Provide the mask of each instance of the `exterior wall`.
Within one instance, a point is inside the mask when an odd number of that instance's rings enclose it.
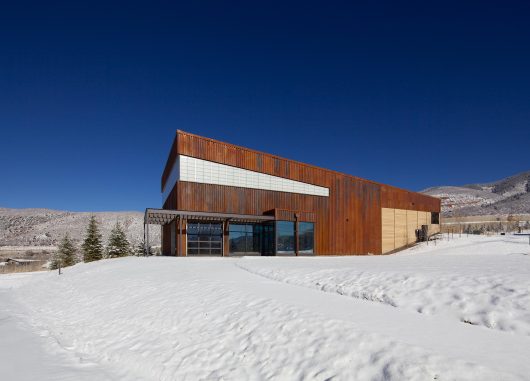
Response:
[[[168,225],[163,225],[161,229],[161,246],[162,254],[165,255],[174,255],[171,251],[171,228],[170,224],[166,224]]]
[[[170,249],[171,255],[175,255],[177,251],[176,243],[177,235],[176,222],[174,221],[169,224],[170,226]]]
[[[389,252],[395,249],[395,209],[382,208],[382,253]]]
[[[401,189],[383,184],[379,184],[381,191],[381,206],[384,208],[390,208],[431,212],[440,212],[441,204],[440,199],[425,195]]]
[[[440,233],[441,231],[441,224],[434,224],[429,226],[429,234]]]
[[[382,211],[389,208],[404,210],[404,215],[394,227],[394,242],[398,236],[398,242],[408,242],[407,210],[427,212],[440,210],[440,200],[435,198],[309,165],[183,132],[178,130],[162,179],[162,189],[170,177],[172,166],[178,154],[222,164],[327,188],[329,189],[329,197],[304,194],[192,182],[179,180],[168,196],[164,204],[165,209],[228,213],[263,215],[274,209],[283,209],[295,212],[308,213],[315,217],[315,253],[321,255],[332,254],[382,254],[390,245],[389,232],[381,227],[390,225],[389,216]],[[163,243],[167,245],[165,237],[169,232],[163,228]]]
[[[167,189],[174,187],[176,180],[219,185],[292,193],[296,193],[328,197],[329,195],[329,188],[319,186],[281,177],[249,170],[235,167],[210,161],[183,155],[179,155],[176,160],[179,164],[175,167],[176,171],[169,177],[165,187]]]
[[[395,231],[394,243],[395,247],[402,247],[407,245],[407,236],[408,238],[407,229],[407,210],[399,209],[394,209],[395,213],[395,226],[394,233]]]
[[[431,212],[408,210],[389,208],[382,208],[382,253],[386,253],[416,242],[416,229],[420,229],[422,225],[428,225],[430,234],[436,233],[440,231],[440,224],[431,224]]]

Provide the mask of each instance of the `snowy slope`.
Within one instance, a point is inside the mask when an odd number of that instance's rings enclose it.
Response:
[[[58,343],[53,336],[48,335],[46,331],[36,332],[20,314],[10,308],[12,303],[3,298],[0,310],[0,380],[33,381],[37,380],[54,381],[64,380],[79,381],[90,381],[111,379],[102,365],[87,361],[83,361],[77,356],[61,347],[62,343]]]
[[[273,261],[266,263],[255,261],[250,257],[239,263],[242,268],[268,278],[360,299],[368,300],[429,315],[438,314],[459,321],[523,335],[530,336],[530,247],[527,236],[470,236],[437,242],[436,246],[420,245],[391,256],[364,257],[308,258],[290,258],[281,262]]]
[[[461,186],[443,186],[428,188],[421,192],[442,199],[442,211],[445,216],[451,216],[458,212],[458,216],[481,215],[518,214],[525,214],[530,213],[530,170],[495,182],[480,184],[473,184]]]
[[[110,232],[117,221],[121,223],[125,230],[128,238],[133,244],[143,239],[143,213],[134,211],[128,212],[74,212],[45,209],[14,209],[0,208],[0,246],[55,246],[66,232],[77,242],[81,242],[85,234],[88,221],[91,215],[95,215],[100,225],[100,230],[105,242]],[[160,229],[154,226],[150,229],[152,245],[160,245]]]
[[[0,306],[9,306],[0,317],[0,326],[16,318],[25,324],[26,329],[50,340],[38,343],[48,355],[78,360],[80,372],[94,372],[94,379],[160,380],[213,379],[240,380],[285,379],[337,380],[525,380],[530,372],[530,337],[528,333],[530,250],[527,237],[477,238],[446,242],[436,246],[418,246],[394,256],[308,258],[123,258],[73,266],[60,276],[55,272],[39,273],[30,277],[0,275]],[[0,340],[0,358],[13,349]],[[498,316],[498,325],[491,324],[491,316]],[[69,360],[65,375],[69,374],[73,361]],[[4,377],[5,368],[0,367],[0,380]],[[476,325],[461,322],[467,318]]]

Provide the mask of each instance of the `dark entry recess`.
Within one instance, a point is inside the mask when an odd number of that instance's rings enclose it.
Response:
[[[229,225],[229,251],[230,255],[261,255],[265,256],[270,255],[274,255],[274,227],[273,223],[234,223]]]

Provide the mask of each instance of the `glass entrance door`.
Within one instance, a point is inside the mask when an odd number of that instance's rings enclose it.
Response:
[[[221,256],[223,253],[223,238],[222,223],[189,222],[187,225],[187,254],[191,256],[195,255],[216,256]]]
[[[274,224],[272,223],[231,223],[229,226],[229,251],[230,255],[274,255]]]

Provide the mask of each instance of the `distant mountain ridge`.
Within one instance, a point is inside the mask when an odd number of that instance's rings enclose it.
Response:
[[[0,246],[55,246],[67,231],[76,243],[81,243],[84,237],[88,221],[91,215],[95,215],[99,223],[100,229],[105,243],[112,228],[118,220],[121,223],[131,244],[135,245],[143,240],[143,212],[135,211],[111,212],[75,212],[44,209],[22,209],[0,208]],[[472,184],[461,186],[441,186],[425,189],[421,193],[442,198],[442,214],[447,217],[456,216],[530,214],[530,170],[501,180],[488,183]],[[153,245],[160,245],[160,228],[152,226],[150,230],[150,240]]]
[[[526,171],[494,182],[477,184],[470,184],[462,186],[444,186],[432,187],[424,190],[420,193],[442,198],[442,214],[447,217],[454,216],[487,215],[526,214],[530,214],[530,171]]]
[[[81,243],[84,237],[89,218],[94,215],[99,223],[104,245],[112,228],[118,220],[123,227],[130,242],[134,245],[143,241],[143,221],[144,213],[137,211],[109,212],[75,212],[44,209],[22,209],[0,208],[0,246],[55,246],[67,231],[76,243]],[[160,245],[160,229],[153,226],[150,230],[150,241],[152,245]]]

